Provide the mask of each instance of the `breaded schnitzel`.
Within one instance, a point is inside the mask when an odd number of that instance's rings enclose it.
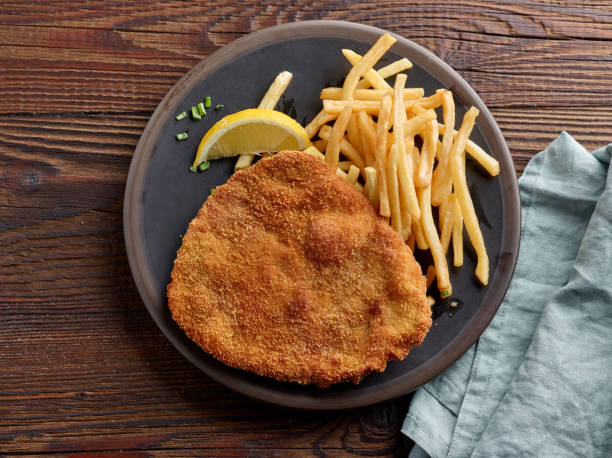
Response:
[[[422,342],[431,325],[431,311],[426,299],[425,279],[410,250],[388,224],[378,217],[366,198],[353,187],[334,175],[322,160],[307,153],[287,152],[260,161],[250,168],[236,173],[208,199],[190,224],[176,258],[167,291],[169,307],[175,320],[191,339],[212,355],[227,365],[277,379],[322,387],[349,380],[355,383],[372,371],[384,371],[388,360],[405,358],[411,348]]]

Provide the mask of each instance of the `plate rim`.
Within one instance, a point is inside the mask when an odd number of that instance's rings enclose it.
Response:
[[[514,165],[510,153],[500,129],[486,106],[471,86],[451,67],[431,52],[401,35],[368,25],[344,21],[328,20],[315,20],[287,23],[266,28],[245,35],[218,49],[195,65],[170,89],[151,115],[135,149],[129,169],[124,196],[123,219],[124,239],[129,266],[137,289],[149,313],[159,328],[178,351],[212,379],[244,395],[282,406],[314,410],[334,410],[359,407],[387,400],[409,393],[441,373],[464,354],[486,329],[502,302],[512,277],[518,255],[521,224],[520,198]],[[463,330],[438,353],[420,366],[419,373],[408,380],[401,379],[373,391],[322,392],[315,396],[309,393],[289,394],[236,377],[228,379],[227,374],[201,361],[198,354],[180,342],[156,312],[158,302],[166,300],[160,294],[151,269],[141,268],[150,265],[144,242],[144,227],[142,220],[143,205],[138,191],[143,189],[147,162],[157,143],[161,130],[173,112],[173,104],[176,99],[181,100],[200,80],[236,58],[261,47],[289,39],[323,37],[356,39],[373,43],[383,33],[388,33],[398,40],[394,46],[399,54],[411,57],[422,68],[451,90],[462,101],[468,100],[480,110],[479,126],[493,151],[499,152],[500,173],[496,178],[501,179],[503,226],[498,264],[489,284],[498,284],[496,289],[489,288],[481,303],[481,310],[470,319]]]

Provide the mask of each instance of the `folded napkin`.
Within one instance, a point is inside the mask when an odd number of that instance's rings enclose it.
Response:
[[[507,294],[496,315],[477,343],[450,368],[415,393],[402,431],[417,443],[410,456],[454,457],[481,456],[595,457],[612,455],[612,175],[609,171],[612,144],[590,154],[564,131],[554,142],[530,161],[519,181],[522,209],[522,238],[516,269]]]

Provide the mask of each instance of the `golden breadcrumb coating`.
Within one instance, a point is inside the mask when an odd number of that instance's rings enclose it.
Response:
[[[260,161],[250,168],[236,173],[208,199],[190,224],[176,258],[167,291],[169,307],[175,320],[191,339],[212,355],[227,365],[277,379],[322,387],[349,380],[355,383],[372,371],[384,371],[388,360],[405,358],[411,347],[421,344],[431,325],[431,312],[426,297],[425,279],[410,250],[401,239],[375,212],[365,197],[331,172],[323,161],[307,153],[285,152]]]

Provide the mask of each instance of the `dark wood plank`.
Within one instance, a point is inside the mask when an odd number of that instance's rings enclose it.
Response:
[[[510,2],[492,6],[487,2],[459,2],[451,6],[416,1],[409,9],[402,2],[392,2],[381,12],[369,5],[356,2],[350,10],[330,8],[327,3],[314,2],[298,17],[293,9],[302,9],[299,4],[283,8],[276,2],[262,2],[258,7],[225,2],[203,7],[174,2],[158,2],[147,11],[138,11],[133,4],[123,2],[111,8],[105,2],[90,2],[85,9],[60,1],[50,12],[35,3],[24,6],[3,5],[6,14],[0,15],[0,46],[0,63],[6,70],[0,81],[0,112],[117,111],[152,110],[174,82],[197,61],[242,34],[287,20],[320,18],[353,20],[383,27],[413,40],[436,53],[466,77],[489,106],[598,106],[612,101],[612,86],[608,71],[612,63],[612,12],[602,3],[578,4],[563,8],[533,1],[518,6]],[[27,79],[22,77],[24,68],[30,69]]]
[[[563,129],[591,150],[612,140],[612,13],[608,2],[483,1],[386,3],[384,9],[372,2],[275,1],[209,2],[156,1],[38,1],[1,3],[0,10],[0,323],[0,453],[68,453],[87,456],[114,456],[120,452],[168,456],[303,456],[406,455],[411,443],[399,431],[411,397],[345,412],[305,412],[265,405],[232,392],[197,371],[164,338],[146,312],[132,281],[124,249],[121,217],[123,192],[131,155],[150,114],[170,87],[197,61],[243,34],[282,22],[310,19],[343,19],[383,27],[411,39],[438,54],[468,80],[490,108],[505,135],[519,174],[529,159],[548,144]]]
[[[124,1],[88,1],[78,5],[68,1],[52,1],[38,0],[25,3],[11,1],[2,3],[3,14],[0,23],[39,26],[84,27],[121,30],[133,30],[172,33],[197,33],[203,31],[231,35],[246,33],[281,22],[316,19],[322,16],[329,19],[354,21],[388,27],[398,23],[407,28],[419,27],[425,21],[435,22],[443,34],[445,29],[472,32],[479,29],[487,34],[509,36],[530,36],[536,38],[556,39],[575,38],[610,39],[612,15],[606,0],[569,1],[551,2],[502,0],[493,4],[483,0],[446,3],[423,0],[411,2],[409,7],[402,1],[385,2],[384,9],[372,2],[354,1],[343,2],[311,1],[297,1],[290,3],[274,0],[236,2],[229,0],[222,0],[210,3],[173,1],[150,1],[144,9],[138,0]]]

